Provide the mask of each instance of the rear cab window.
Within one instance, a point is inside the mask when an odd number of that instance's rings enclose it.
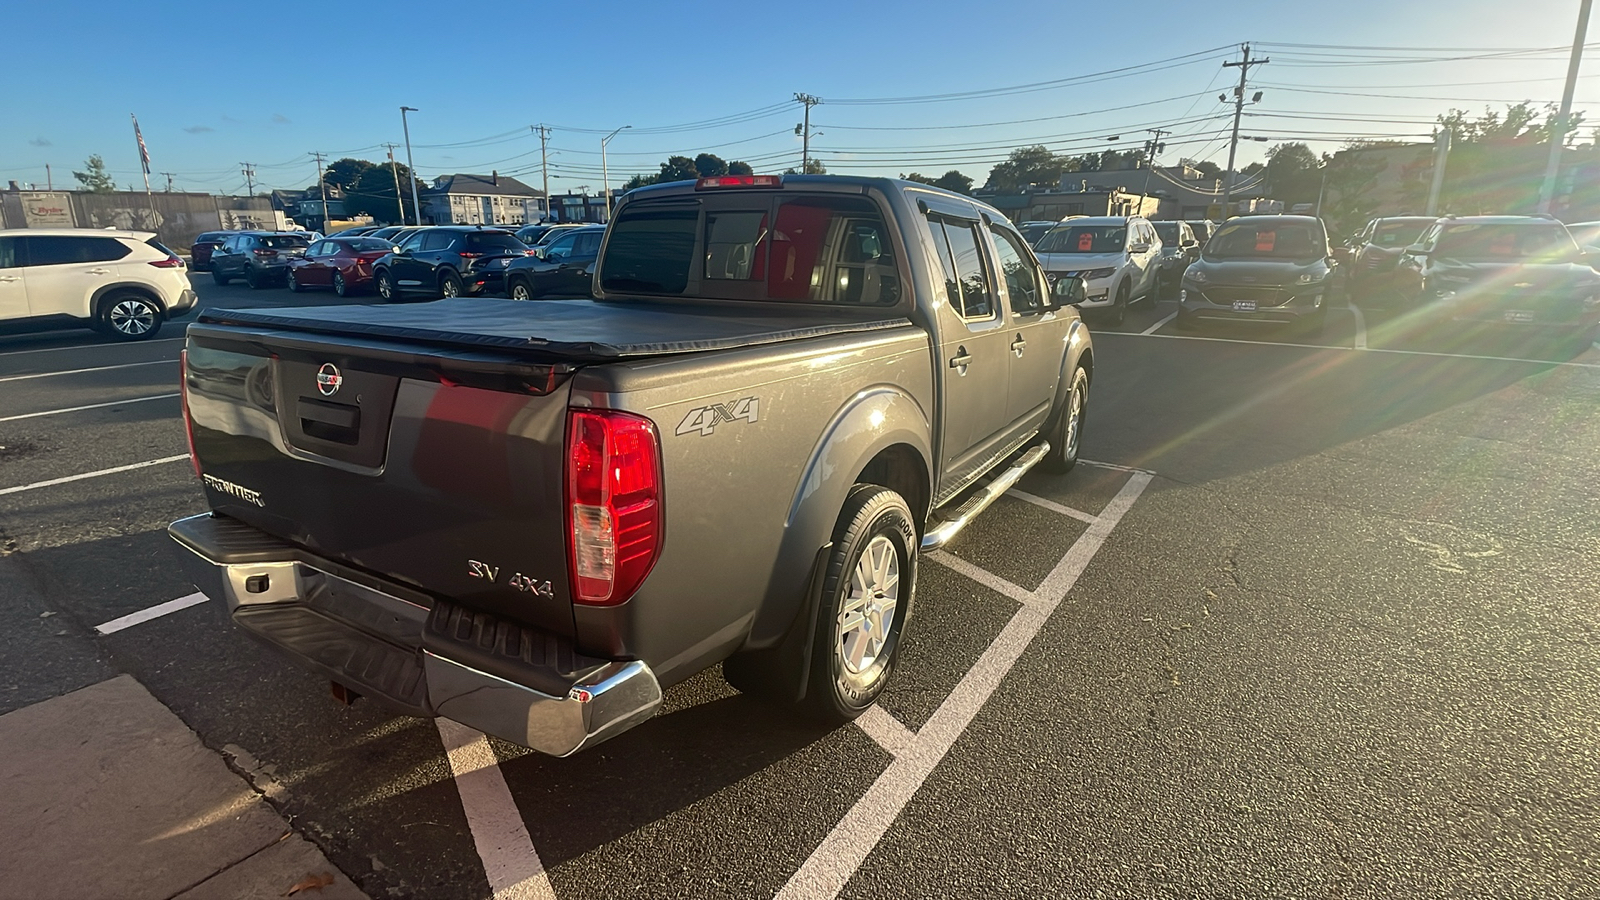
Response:
[[[306,238],[294,235],[264,235],[257,238],[259,245],[270,249],[283,250],[302,249],[309,246],[309,242]]]
[[[490,252],[509,252],[522,255],[527,247],[514,234],[507,232],[473,232],[466,235],[466,247],[469,252],[483,253]]]
[[[901,273],[885,220],[871,200],[858,196],[761,191],[724,193],[639,201],[623,209],[611,226],[600,273],[602,289],[622,293],[689,296],[730,300],[885,307],[901,302]]]

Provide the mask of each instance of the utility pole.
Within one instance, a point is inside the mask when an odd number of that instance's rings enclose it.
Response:
[[[242,173],[247,180],[247,196],[254,197],[253,181],[255,170],[252,164],[248,162],[241,162]]]
[[[1452,132],[1447,128],[1442,130],[1436,139],[1436,146],[1432,178],[1426,210],[1426,215],[1432,217],[1437,216],[1441,193],[1446,173],[1446,167],[1453,137]]]
[[[385,144],[393,176],[398,208],[400,213],[401,225],[405,225],[405,215],[403,205],[403,196],[398,175],[398,170],[394,155],[395,144],[391,143]]]
[[[1592,0],[1581,0],[1577,29],[1569,64],[1561,107],[1551,135],[1550,152],[1546,172],[1541,188],[1538,211],[1543,215],[1551,212],[1562,153],[1567,136],[1571,128],[1571,110],[1592,8]]]
[[[318,190],[322,208],[321,231],[327,232],[329,220],[326,194],[327,186],[323,179],[323,172],[322,163],[323,155],[320,151],[312,152],[317,166],[317,174]]]
[[[611,216],[611,201],[606,154],[607,144],[621,131],[631,128],[631,125],[625,125],[615,130],[601,140],[603,183],[603,191],[605,202],[606,220],[609,224]]]
[[[541,168],[542,186],[545,202],[545,220],[551,217],[550,197],[548,181],[548,167],[547,144],[550,131],[548,126],[542,124],[530,127],[539,137],[541,144]]]
[[[421,209],[416,184],[417,177],[414,165],[409,137],[409,132],[406,113],[410,111],[419,111],[415,108],[403,106],[399,108],[402,114],[403,131],[407,154],[409,175],[415,215],[417,225],[421,226]]]
[[[1155,136],[1145,143],[1146,157],[1146,176],[1144,186],[1141,195],[1139,214],[1144,215],[1143,207],[1149,192],[1150,179],[1154,169],[1157,156],[1164,150],[1164,144],[1161,139],[1165,136],[1174,133],[1170,130],[1158,128],[1146,130]]]
[[[804,105],[804,113],[803,122],[796,128],[796,134],[803,137],[803,147],[802,164],[799,174],[807,174],[809,167],[809,140],[812,135],[809,125],[809,113],[811,108],[823,102],[821,98],[804,93],[796,93],[793,98]]]
[[[1235,91],[1234,102],[1235,110],[1223,198],[1223,216],[1226,221],[1235,179],[1235,166],[1239,135],[1248,77],[1251,67],[1265,64],[1271,62],[1269,58],[1252,59],[1250,47],[1248,43],[1242,45],[1242,60],[1235,62],[1224,62],[1223,67],[1239,68],[1240,72],[1239,84]]]
[[[166,177],[167,181],[166,192],[169,193],[173,192],[173,182],[175,173],[163,172],[158,174],[160,174]]]

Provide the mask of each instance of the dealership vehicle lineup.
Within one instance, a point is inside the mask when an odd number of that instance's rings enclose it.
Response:
[[[0,898],[1600,898],[1600,135],[1580,75],[1592,0],[1539,0],[1570,48],[1235,44],[1084,75],[1068,63],[848,91],[829,82],[746,112],[704,111],[680,126],[635,118],[626,96],[581,125],[507,124],[515,94],[475,109],[461,134],[437,131],[435,96],[384,68],[393,140],[355,150],[367,110],[340,99],[337,130],[290,165],[270,161],[291,128],[323,133],[311,110],[119,114],[131,176],[120,156],[0,189]],[[1398,113],[1294,109],[1294,103],[1375,108],[1494,95],[1501,82],[1432,83],[1415,66],[1567,74],[1479,117],[1453,107],[1422,127]],[[150,151],[176,143],[248,147],[237,191],[176,191]],[[643,96],[680,83],[671,67],[639,74],[637,40],[621,34],[574,98],[637,81]],[[1503,10],[1462,9],[1433,42],[1471,43]],[[20,107],[26,155],[75,139]],[[716,90],[766,92],[767,77],[706,65]],[[1145,101],[1128,84],[1183,74],[1181,96]],[[794,35],[763,34],[759,58],[787,59]],[[808,45],[808,66],[873,67]],[[552,123],[577,120],[548,78]]]

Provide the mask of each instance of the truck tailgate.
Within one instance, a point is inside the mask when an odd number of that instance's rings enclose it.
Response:
[[[196,324],[189,329],[184,382],[196,456],[211,508],[315,553],[436,596],[449,597],[561,634],[572,635],[562,500],[564,449],[570,366],[519,361],[491,354],[421,348],[373,340],[324,337],[285,330]]]

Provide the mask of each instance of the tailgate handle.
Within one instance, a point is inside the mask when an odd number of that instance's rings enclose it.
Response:
[[[360,409],[356,407],[326,402],[308,398],[299,398],[297,406],[297,412],[302,421],[316,423],[340,429],[358,430],[360,422]]]

